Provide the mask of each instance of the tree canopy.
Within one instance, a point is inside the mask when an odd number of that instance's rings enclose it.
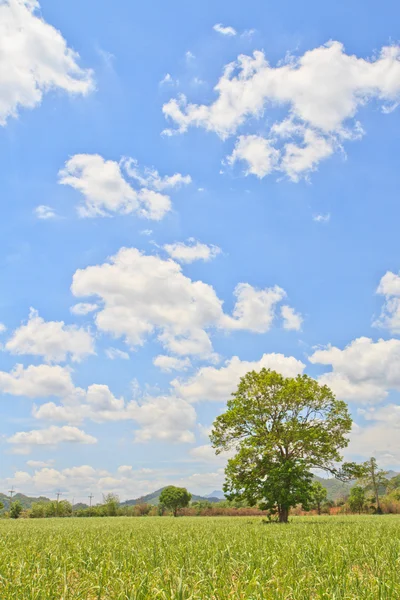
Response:
[[[179,508],[183,508],[189,505],[192,496],[185,488],[181,488],[173,486],[168,486],[161,491],[160,498],[160,504],[173,511],[174,516],[176,517]]]
[[[227,410],[215,420],[210,438],[217,454],[227,450],[236,450],[235,456],[228,461],[224,490],[230,498],[242,497],[252,504],[258,504],[271,512],[278,512],[280,522],[287,522],[290,508],[300,503],[307,505],[311,499],[312,481],[312,469],[319,468],[327,471],[338,477],[342,475],[337,466],[342,459],[339,451],[348,445],[347,435],[351,429],[352,421],[346,403],[336,398],[328,387],[305,375],[294,378],[287,378],[274,371],[263,369],[259,372],[251,371],[241,379],[237,390],[227,402]]]

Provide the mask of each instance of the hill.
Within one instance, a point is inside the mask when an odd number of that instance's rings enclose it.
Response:
[[[40,502],[50,502],[49,498],[43,496],[35,497],[30,497],[20,493],[16,493],[13,497],[13,501],[19,501],[22,505],[24,509],[30,508],[33,503]],[[4,509],[8,511],[10,504],[10,498],[4,494],[0,493],[0,502],[4,505]]]
[[[216,498],[220,500],[226,500],[224,492],[220,490],[214,490],[212,493],[205,496],[207,499]]]
[[[127,500],[121,503],[121,506],[129,506],[146,503],[147,504],[157,505],[159,502],[160,494],[164,488],[155,491],[147,495],[134,499]],[[208,497],[200,496],[192,493],[192,502],[199,501],[219,502],[220,498],[216,497]]]

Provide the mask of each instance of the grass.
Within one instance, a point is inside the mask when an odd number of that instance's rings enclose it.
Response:
[[[143,600],[214,600],[218,599],[273,600],[355,599],[359,600],[400,599],[400,516],[357,516],[351,517],[295,517],[290,525],[262,524],[259,518],[112,518],[0,521],[0,599],[30,600],[105,599]]]

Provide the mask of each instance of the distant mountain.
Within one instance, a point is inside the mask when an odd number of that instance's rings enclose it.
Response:
[[[216,498],[220,500],[225,500],[225,494],[220,490],[214,490],[212,493],[206,496],[204,496],[208,499]]]
[[[150,504],[155,505],[159,504],[159,500],[161,492],[165,488],[162,488],[147,495],[134,499],[127,500],[121,503],[121,506],[130,506],[140,504]],[[205,497],[194,494],[192,494],[192,502],[200,501],[219,502],[220,498],[212,496]]]
[[[13,496],[13,501],[19,501],[22,505],[24,509],[30,508],[33,503],[40,502],[50,502],[49,498],[43,496],[35,497],[30,497],[23,494],[18,493]],[[4,510],[8,510],[10,505],[10,498],[4,494],[0,493],[0,501],[4,506]]]
[[[355,482],[348,482],[344,483],[334,478],[325,478],[314,476],[314,480],[318,481],[324,486],[327,491],[327,496],[329,500],[335,501],[341,498],[346,498],[350,493],[351,488],[355,485]]]

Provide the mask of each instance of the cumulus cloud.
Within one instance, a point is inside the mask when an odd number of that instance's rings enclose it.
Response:
[[[225,36],[236,36],[237,33],[235,29],[231,26],[223,26],[222,24],[218,23],[213,26],[213,29],[218,33]]]
[[[54,459],[50,459],[45,461],[32,460],[28,460],[26,464],[27,464],[28,467],[35,468],[44,468],[49,467],[55,463]]]
[[[75,427],[67,426],[57,427],[59,426],[50,426],[49,428],[24,432],[18,432],[7,439],[8,443],[17,447],[17,452],[30,452],[33,446],[38,446],[49,445],[53,446],[62,443],[70,443],[93,444],[97,442],[96,438]]]
[[[298,313],[296,313],[294,309],[287,305],[281,306],[281,315],[283,319],[283,325],[284,329],[300,331],[302,326],[303,320],[302,316]]]
[[[209,261],[217,256],[222,251],[218,246],[201,243],[192,238],[188,240],[191,243],[187,244],[182,242],[178,242],[171,244],[165,244],[164,249],[171,257],[179,262],[186,263],[190,263],[198,260]]]
[[[236,355],[227,361],[224,366],[218,368],[209,366],[200,368],[196,374],[187,381],[183,381],[176,379],[171,382],[176,395],[183,398],[188,402],[193,403],[203,401],[226,401],[235,390],[241,378],[248,372],[253,370],[258,371],[264,368],[274,370],[288,377],[294,377],[303,372],[305,365],[300,361],[292,357],[287,357],[281,354],[272,353],[270,354],[264,354],[259,361],[242,361]]]
[[[165,372],[178,371],[184,371],[191,367],[191,362],[189,358],[180,359],[176,357],[165,355],[157,355],[153,360],[153,364]]]
[[[142,175],[138,168],[137,162],[132,159],[123,159],[119,162],[108,160],[97,154],[76,154],[67,161],[64,168],[59,172],[59,183],[70,186],[80,192],[83,197],[83,202],[78,208],[78,213],[82,217],[110,216],[114,214],[136,214],[140,217],[160,221],[171,208],[170,196],[159,192],[162,190],[171,189],[190,183],[191,178],[177,173],[172,176],[161,177],[156,170],[146,169]],[[136,182],[136,188],[126,179]]]
[[[53,208],[46,205],[40,205],[35,208],[34,212],[37,218],[43,220],[48,220],[53,219],[57,217],[55,210]]]
[[[42,19],[39,14],[40,4],[35,0],[6,0],[0,4],[0,125],[5,125],[9,117],[17,117],[20,108],[34,108],[40,104],[44,93],[54,90],[62,90],[70,94],[86,95],[94,88],[91,70],[80,68],[78,64],[79,55],[69,48],[61,33]]]
[[[99,330],[124,338],[131,347],[142,345],[147,337],[156,333],[160,342],[173,354],[212,356],[212,344],[208,333],[210,328],[219,328],[229,330],[248,330],[264,334],[271,327],[275,314],[276,305],[286,294],[279,286],[258,291],[249,284],[239,284],[235,289],[236,301],[232,316],[223,313],[222,303],[212,286],[200,281],[193,281],[182,273],[182,267],[172,259],[164,260],[157,256],[145,255],[135,248],[123,248],[106,263],[77,271],[73,277],[72,292],[76,297],[96,296],[102,300],[103,307],[94,318]]]
[[[71,374],[69,369],[59,366],[41,365],[37,366],[31,365],[26,368],[22,365],[18,365],[10,372],[0,371],[0,390],[4,393],[17,396],[25,396],[31,398],[37,398],[54,396],[61,397],[67,396],[73,393],[75,389],[71,378]]]
[[[309,357],[311,363],[331,366],[332,370],[319,378],[320,382],[329,385],[336,395],[346,400],[363,403],[378,403],[385,399],[390,390],[400,390],[400,340],[393,339],[387,340],[380,339],[376,342],[365,336],[352,341],[343,349],[331,346],[317,350]]]
[[[94,342],[90,333],[86,330],[73,325],[67,325],[62,321],[45,321],[41,318],[36,310],[31,308],[28,322],[16,329],[5,345],[6,350],[13,354],[22,355],[26,355],[43,356],[46,361],[51,362],[64,362],[69,356],[72,361],[78,362],[89,355],[94,354]]]
[[[400,333],[400,276],[392,272],[388,271],[382,278],[377,289],[377,293],[385,297],[384,303],[380,317],[374,322],[374,326],[385,328],[396,334]]]
[[[381,410],[369,415],[368,419],[374,421],[362,427],[354,423],[350,438],[350,442],[348,447],[345,452],[346,458],[355,459],[365,459],[371,456],[376,457],[380,465],[392,467],[400,466],[400,447],[398,442],[400,431],[399,406],[390,405]]]
[[[200,105],[189,103],[184,95],[172,99],[163,106],[164,115],[174,123],[177,128],[167,133],[182,132],[193,126],[213,131],[223,139],[236,134],[237,130],[249,120],[267,115],[269,107],[279,106],[288,109],[284,118],[271,126],[268,133],[262,135],[240,136],[237,140],[233,153],[227,160],[232,163],[241,160],[247,163],[247,173],[263,177],[275,170],[282,172],[295,182],[317,168],[319,163],[333,154],[345,141],[359,139],[364,134],[361,125],[355,120],[358,110],[370,100],[375,99],[381,102],[384,113],[396,106],[400,99],[400,46],[383,47],[378,55],[369,60],[346,54],[344,46],[335,40],[324,45],[306,52],[300,57],[290,57],[275,67],[270,65],[262,51],[255,51],[252,56],[240,55],[236,62],[228,64],[215,88],[217,99],[209,104]]]
[[[146,442],[152,440],[156,440],[180,443],[192,443],[196,440],[193,431],[196,424],[196,413],[193,407],[181,398],[169,396],[162,397],[150,397],[140,404],[132,401],[129,407],[135,421],[142,427],[135,432],[135,441],[140,442]]]

